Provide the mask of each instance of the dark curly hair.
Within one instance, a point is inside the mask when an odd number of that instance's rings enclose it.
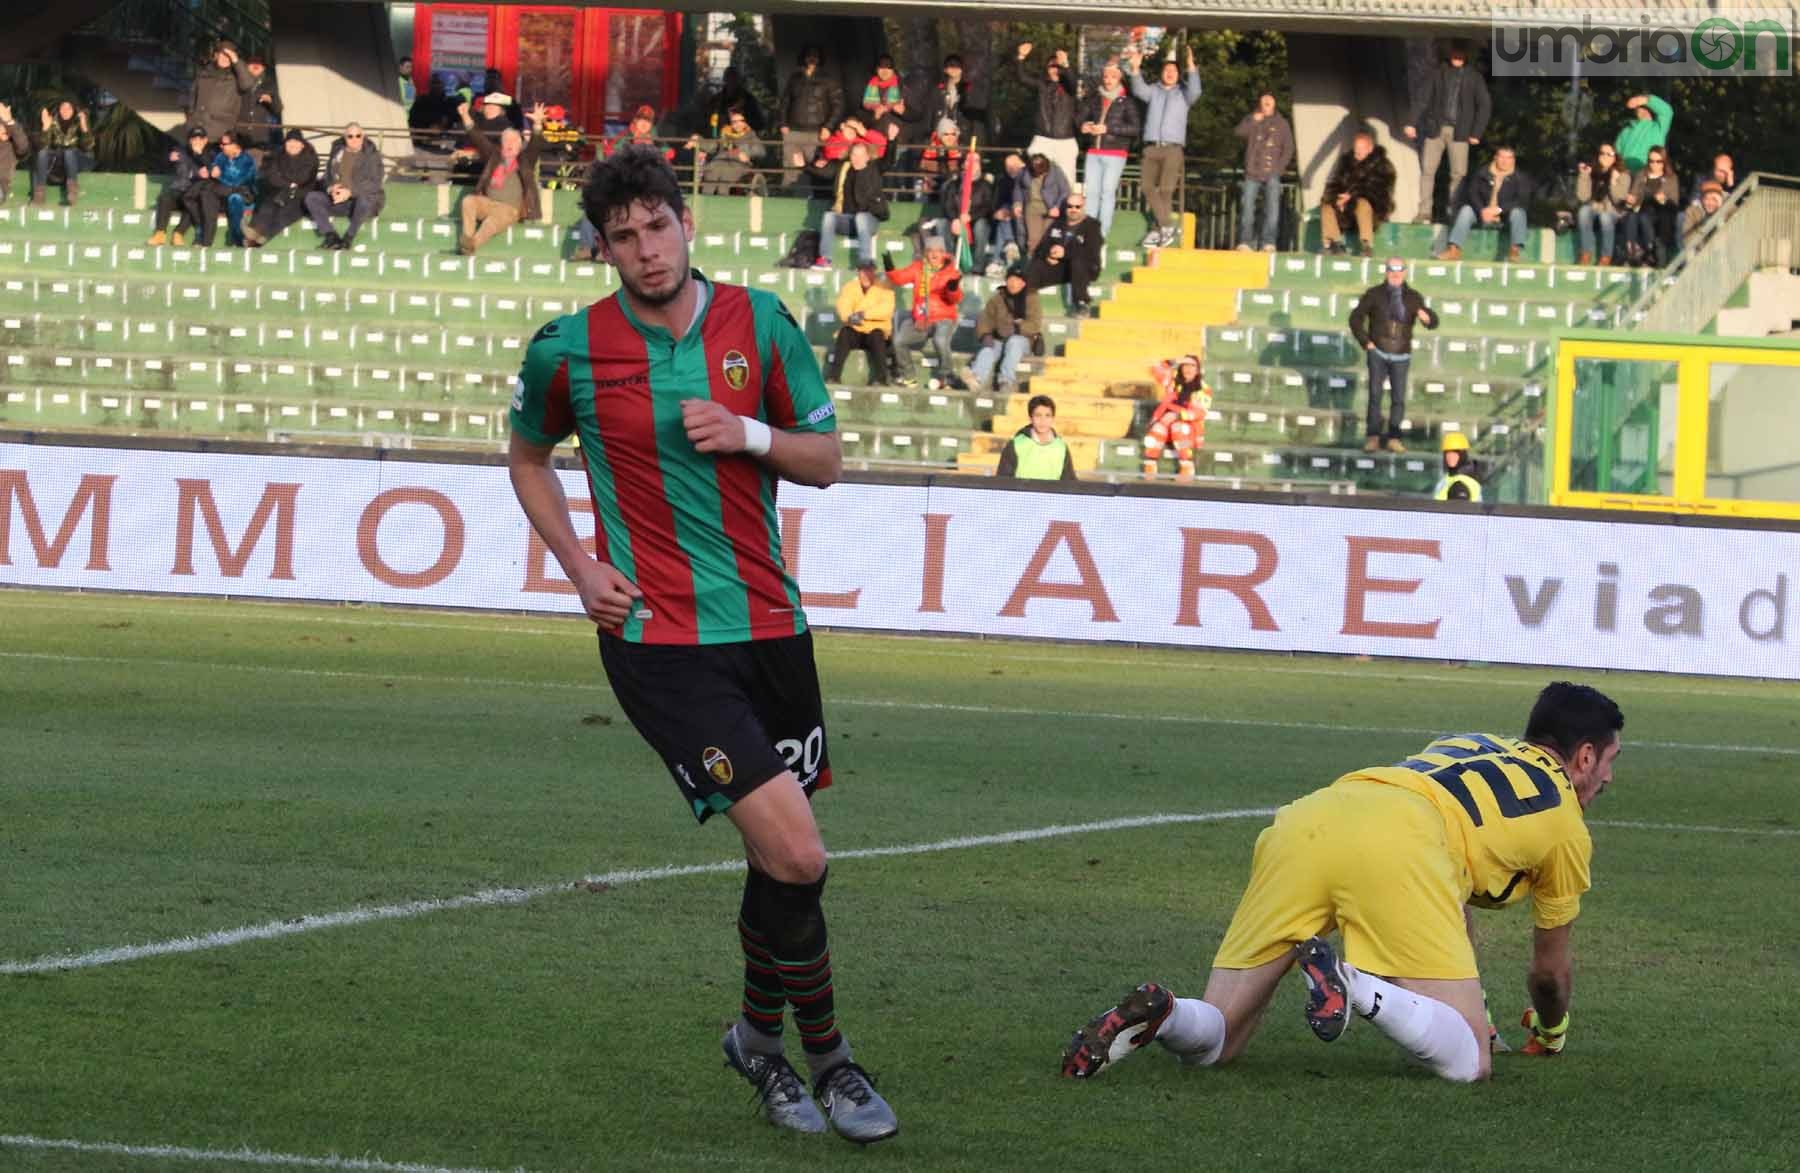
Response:
[[[610,218],[629,209],[633,203],[648,206],[666,205],[678,218],[686,208],[679,180],[660,153],[647,147],[624,145],[608,157],[593,164],[582,192],[582,207],[588,220],[603,236]]]

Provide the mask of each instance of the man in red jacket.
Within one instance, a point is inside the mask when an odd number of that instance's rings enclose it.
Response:
[[[898,317],[892,352],[897,382],[906,387],[918,384],[911,370],[910,352],[931,345],[940,379],[960,388],[960,381],[952,373],[951,340],[957,325],[961,275],[940,236],[925,237],[922,255],[904,268],[894,269],[890,255],[882,253],[888,282],[896,288],[912,291],[910,314]]]

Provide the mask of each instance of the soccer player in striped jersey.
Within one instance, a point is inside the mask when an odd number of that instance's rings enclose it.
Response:
[[[1535,926],[1533,959],[1528,972],[1527,1055],[1555,1055],[1566,1042],[1571,984],[1570,930],[1589,882],[1592,847],[1583,812],[1610,782],[1624,719],[1616,703],[1590,687],[1557,681],[1542,689],[1520,740],[1477,733],[1442,737],[1398,764],[1358,770],[1280,809],[1256,842],[1248,884],[1219,949],[1202,999],[1180,998],[1154,982],[1142,985],[1079,1030],[1064,1053],[1063,1074],[1084,1079],[1156,1040],[1188,1062],[1209,1065],[1230,1061],[1248,1044],[1282,976],[1297,963],[1310,992],[1305,1017],[1319,1039],[1339,1038],[1354,1011],[1443,1078],[1465,1083],[1490,1075],[1489,1027],[1467,917],[1468,906],[1499,907],[1531,897]],[[1344,932],[1343,960],[1321,937],[1335,926]]]
[[[722,813],[741,833],[748,864],[738,926],[745,964],[741,1016],[721,1041],[728,1064],[753,1084],[772,1123],[803,1132],[835,1131],[860,1144],[887,1138],[899,1127],[836,1026],[831,961],[821,900],[828,863],[809,800],[831,782],[817,672],[799,590],[783,563],[775,500],[778,478],[825,488],[842,472],[832,403],[804,334],[775,294],[710,281],[688,264],[695,224],[672,170],[652,151],[627,147],[593,166],[582,200],[603,257],[619,274],[621,291],[540,329],[527,350],[512,410],[509,467],[516,496],[597,625],[602,665],[623,711],[665,763],[697,821]],[[572,434],[580,438],[596,520],[592,553],[576,535],[553,463],[554,447]],[[784,1055],[781,1029],[790,1006],[813,1082],[812,1096]]]

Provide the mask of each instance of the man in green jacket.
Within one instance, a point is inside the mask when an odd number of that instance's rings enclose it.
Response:
[[[1637,94],[1627,100],[1627,108],[1633,111],[1634,120],[1619,132],[1615,144],[1619,158],[1629,170],[1635,172],[1644,168],[1649,151],[1654,147],[1665,146],[1673,115],[1673,109],[1666,101],[1654,95]]]
[[[1035,395],[1029,402],[1030,425],[1020,429],[1002,450],[995,476],[1033,479],[1073,481],[1077,478],[1068,444],[1054,431],[1055,403],[1048,395]]]

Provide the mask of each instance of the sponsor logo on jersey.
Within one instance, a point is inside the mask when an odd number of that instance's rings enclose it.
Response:
[[[723,751],[715,747],[708,747],[703,751],[702,764],[714,781],[720,785],[729,785],[733,779],[733,768],[729,758]]]
[[[827,403],[811,411],[804,421],[809,425],[816,424],[835,415],[835,408],[833,404]]]
[[[733,390],[742,390],[749,380],[749,365],[747,357],[734,348],[725,354],[722,361],[722,372],[726,382]]]
[[[522,411],[524,407],[525,387],[522,379],[515,377],[514,382],[515,389],[511,401],[511,410],[516,411]]]

